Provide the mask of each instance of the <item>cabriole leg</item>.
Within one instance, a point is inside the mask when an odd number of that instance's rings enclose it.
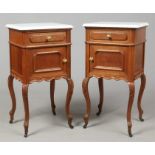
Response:
[[[68,85],[68,89],[66,99],[66,113],[68,121],[68,124],[71,129],[73,128],[72,121],[73,117],[72,119],[72,113],[71,115],[70,108],[71,100],[73,92],[74,84],[72,80],[73,79],[67,78],[65,78],[67,82]]]
[[[85,114],[83,118],[85,123],[83,127],[86,128],[87,127],[90,114],[91,106],[89,94],[88,90],[88,86],[89,80],[91,78],[87,77],[83,80],[82,87],[83,89],[83,93],[86,101],[86,110]]]
[[[15,111],[16,111],[16,99],[14,91],[13,83],[14,77],[11,75],[9,75],[8,80],[8,86],[12,101],[12,107],[9,113],[10,115],[10,123],[13,123]]]
[[[54,99],[55,85],[55,79],[54,79],[50,81],[50,92],[51,106],[53,114],[54,115],[56,115],[55,108],[56,108]]]
[[[22,84],[22,93],[23,97],[24,109],[25,112],[24,125],[25,132],[24,137],[27,137],[28,133],[29,121],[29,110],[28,95],[28,86],[30,85],[26,84]]]
[[[102,110],[103,102],[103,95],[104,97],[103,92],[103,79],[101,78],[98,79],[99,92],[100,96],[100,100],[98,106],[98,112],[95,114],[99,116]]]
[[[127,112],[127,117],[128,131],[129,136],[132,137],[132,132],[131,128],[132,128],[131,113],[133,102],[134,101],[135,87],[134,82],[128,82],[129,90],[129,98]]]
[[[139,117],[140,121],[144,121],[143,117],[142,119],[143,111],[141,105],[142,98],[146,83],[146,77],[144,73],[142,76],[141,74],[141,84],[139,92],[137,105],[139,113]]]

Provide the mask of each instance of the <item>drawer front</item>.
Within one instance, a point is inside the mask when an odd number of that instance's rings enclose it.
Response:
[[[132,30],[122,30],[118,29],[120,30],[114,29],[88,29],[87,32],[87,41],[99,42],[104,43],[120,43],[118,42],[123,43],[132,42],[131,31]]]
[[[129,56],[130,52],[127,47],[112,46],[96,45],[91,45],[90,48],[89,59],[88,57],[89,65],[89,70],[90,74],[95,75],[99,75],[108,76],[112,75],[113,76],[127,77],[128,71]]]
[[[67,39],[66,34],[66,32],[51,32],[46,33],[32,33],[28,34],[27,39],[27,43],[30,44],[46,44],[57,43],[61,43],[66,42],[66,37]]]
[[[36,49],[32,49],[27,52],[30,64],[28,65],[32,65],[28,68],[32,68],[31,69],[29,73],[31,76],[36,78],[39,77],[46,77],[57,76],[66,75],[67,73],[67,67],[70,60],[69,59],[67,55],[67,47],[52,47],[54,48]]]
[[[103,40],[118,41],[126,41],[128,38],[127,33],[123,32],[114,32],[108,31],[110,32],[106,31],[108,32],[100,31],[102,32],[96,31],[98,32],[92,32],[91,35],[91,39],[94,40]]]

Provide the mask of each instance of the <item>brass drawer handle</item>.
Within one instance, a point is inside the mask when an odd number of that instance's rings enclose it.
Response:
[[[53,37],[49,36],[47,37],[47,41],[50,41],[52,38]]]
[[[93,57],[89,57],[89,61],[92,63],[94,63],[94,58]]]
[[[67,63],[67,59],[65,58],[63,58],[62,62],[65,63]]]
[[[112,38],[111,34],[107,34],[106,36],[110,41]]]

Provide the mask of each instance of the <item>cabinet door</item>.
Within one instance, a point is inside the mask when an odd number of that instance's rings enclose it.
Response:
[[[126,47],[113,46],[95,45],[91,45],[90,48],[89,61],[88,59],[89,63],[90,74],[98,76],[102,76],[103,74],[104,78],[106,76],[109,78],[126,78],[128,73],[129,57],[129,55],[131,51]]]
[[[69,61],[70,61],[68,56],[67,55],[67,47],[54,47],[50,48],[43,48],[45,49],[40,48],[36,49],[32,49],[27,52],[30,64],[29,63],[30,67],[28,68],[31,68],[29,73],[33,79],[34,76],[35,78],[40,77],[51,78],[49,77],[56,76],[62,76],[66,74],[67,74],[67,68]]]

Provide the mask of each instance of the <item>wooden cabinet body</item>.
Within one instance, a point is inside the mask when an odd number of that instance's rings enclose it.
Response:
[[[53,114],[55,114],[54,92],[55,86],[55,80],[62,78],[66,79],[68,84],[68,90],[66,102],[66,111],[69,125],[72,129],[73,126],[71,124],[72,117],[70,113],[70,107],[69,107],[72,94],[73,90],[73,82],[71,79],[71,32],[72,26],[68,25],[54,24],[47,24],[45,25],[34,24],[38,28],[28,28],[32,25],[27,23],[27,26],[21,24],[13,25],[8,25],[9,31],[10,55],[10,74],[8,82],[13,104],[12,108],[10,112],[10,118],[11,116],[10,122],[13,122],[13,119],[15,111],[16,104],[14,92],[13,87],[13,78],[15,78],[22,82],[23,86],[22,86],[24,106],[25,110],[25,120],[24,124],[25,130],[25,136],[27,136],[28,130],[29,114],[28,101],[28,97],[27,93],[29,84],[36,81],[37,82],[45,80],[50,82],[51,104]]]
[[[66,76],[70,77],[70,47],[71,43],[70,38],[70,29],[64,30],[49,30],[43,31],[39,30],[31,31],[19,31],[10,29],[10,53],[11,69],[11,73],[19,78],[19,80],[23,82],[24,83],[28,83],[42,79],[49,80],[54,77],[57,77]],[[64,62],[64,61],[68,61],[69,62]]]
[[[90,102],[88,90],[88,82],[91,77],[95,77],[98,78],[99,87],[100,95],[99,111],[97,114],[99,115],[101,112],[103,101],[103,78],[106,79],[123,80],[128,82],[130,93],[129,97],[129,101],[127,113],[127,118],[129,135],[132,136],[131,129],[132,124],[131,121],[131,110],[133,102],[134,92],[134,82],[137,78],[141,78],[141,82],[142,80],[139,96],[138,102],[139,116],[142,121],[142,115],[141,100],[145,85],[144,64],[145,51],[146,29],[147,23],[140,24],[142,23],[136,23],[132,24],[136,27],[133,27],[129,24],[121,27],[118,23],[114,23],[110,26],[106,23],[102,24],[98,23],[96,24],[88,24],[84,25],[86,29],[86,77],[83,82],[83,91],[86,99],[87,107],[86,113],[84,117],[85,124],[84,127],[86,127],[88,123],[88,119],[90,114]]]

